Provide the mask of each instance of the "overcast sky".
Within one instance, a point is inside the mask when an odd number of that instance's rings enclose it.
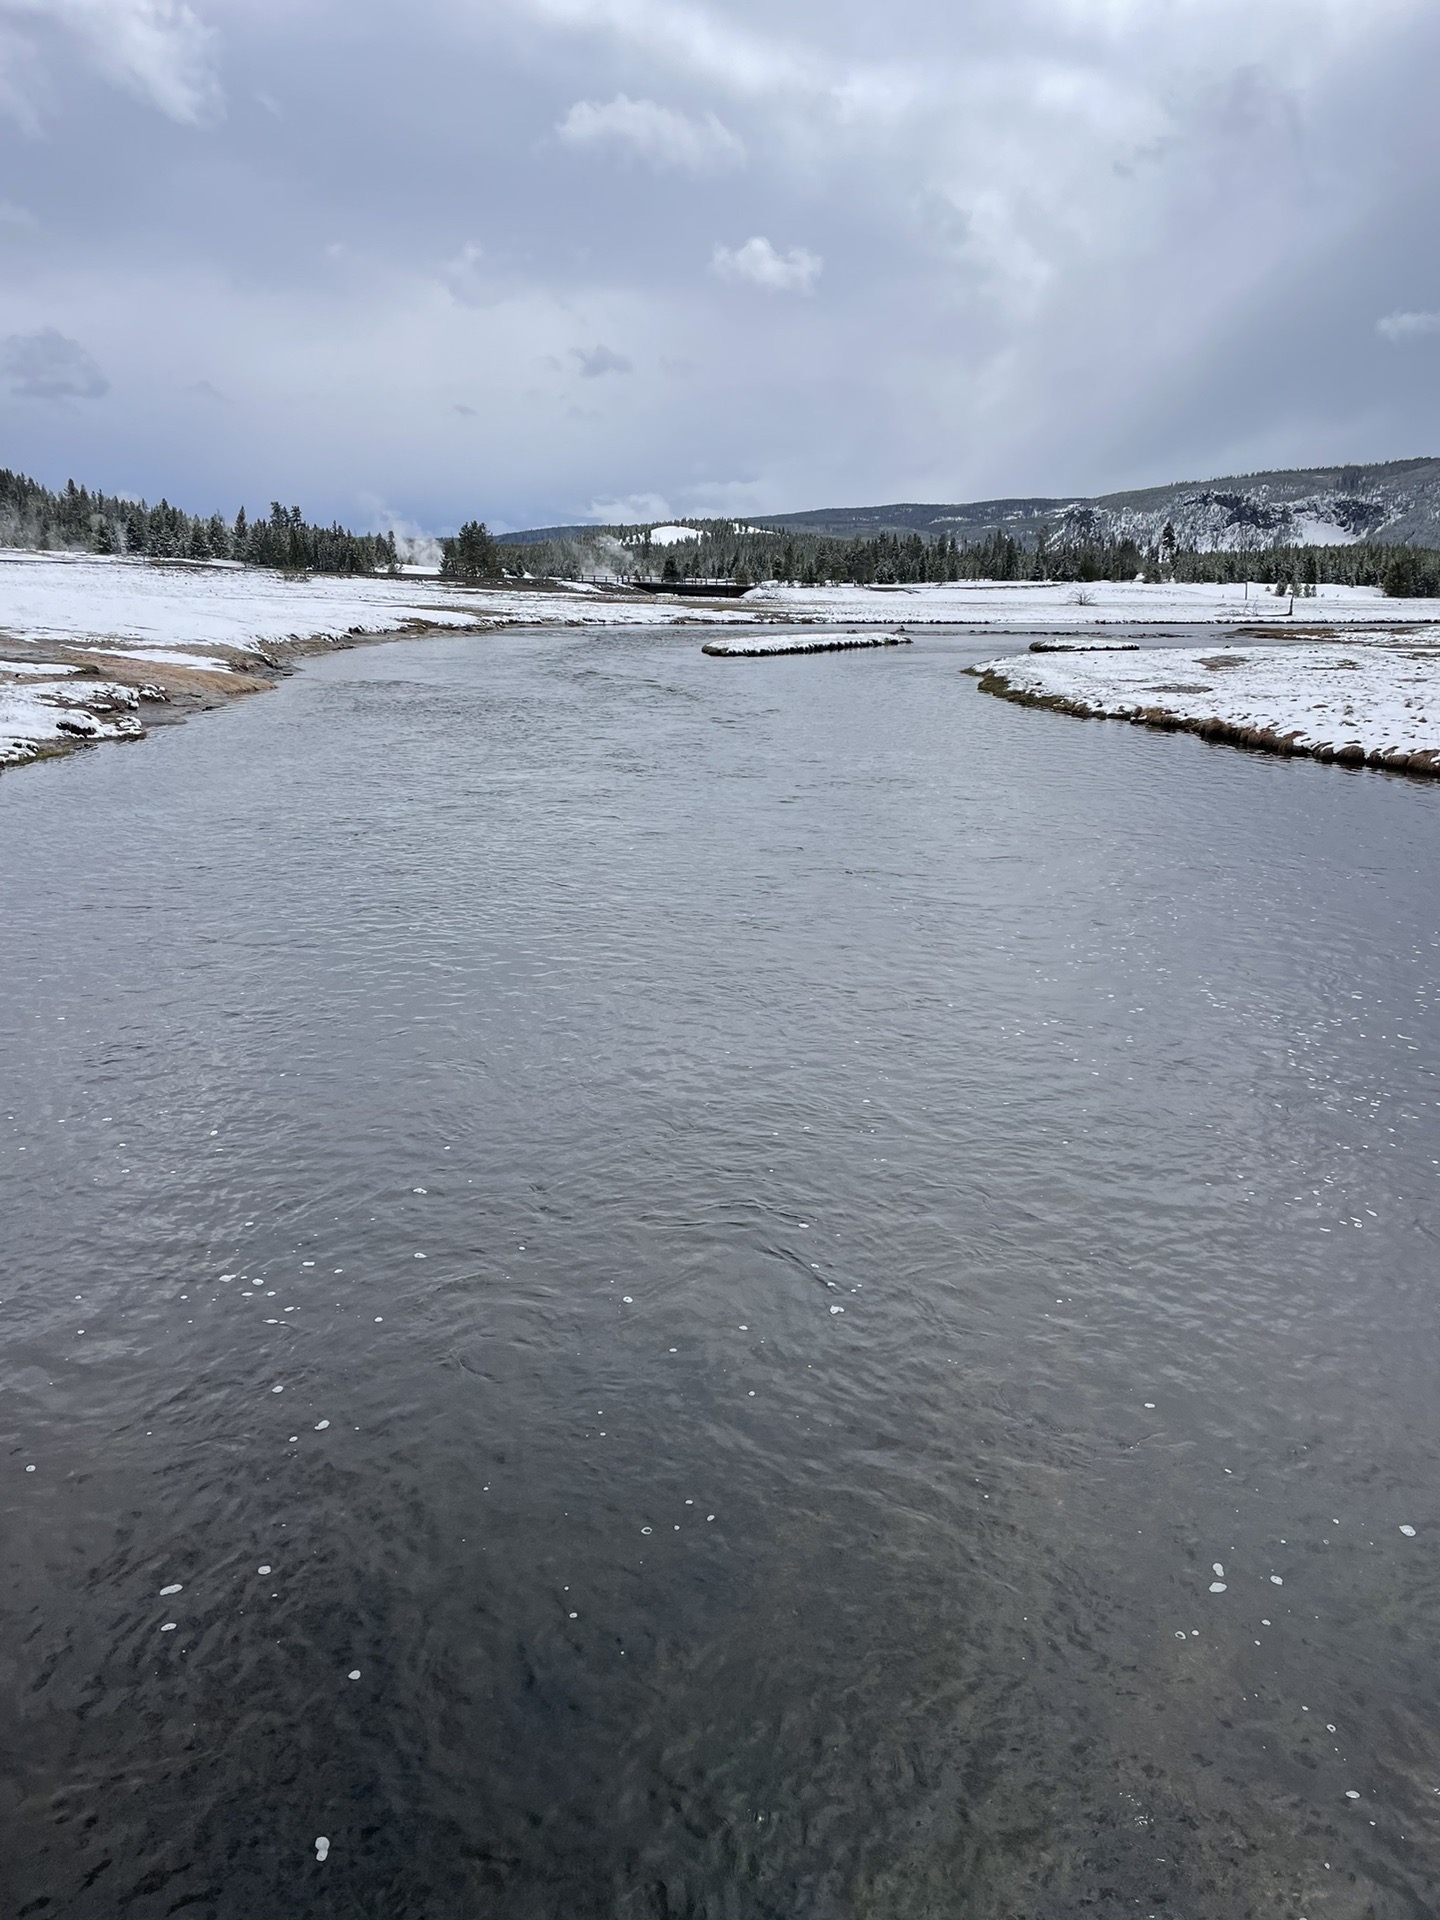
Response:
[[[283,495],[316,516],[444,531],[475,515],[506,528],[570,520],[1097,491],[1241,469],[1440,452],[1440,251],[1436,245],[1440,7],[1426,0],[454,0],[0,0],[0,464],[229,512]]]

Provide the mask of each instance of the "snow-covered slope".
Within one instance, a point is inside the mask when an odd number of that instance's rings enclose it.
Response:
[[[1181,546],[1246,551],[1287,542],[1326,544],[1366,537],[1440,547],[1440,459],[1423,458],[1393,462],[1252,473],[1092,497],[1009,498],[949,505],[898,503],[886,506],[822,509],[763,518],[762,526],[847,537],[885,532],[951,535],[966,543],[1004,532],[1031,546],[1038,533],[1133,537],[1143,545],[1159,539],[1168,520]]]
[[[1256,474],[1200,484],[1178,485],[1110,496],[1066,507],[1055,517],[1058,535],[1134,538],[1141,546],[1159,542],[1168,523],[1179,546],[1207,550],[1251,551],[1279,544],[1343,544],[1366,538],[1440,546],[1440,460],[1423,460],[1371,466]]]

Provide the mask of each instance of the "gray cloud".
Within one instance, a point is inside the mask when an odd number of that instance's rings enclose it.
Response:
[[[572,356],[578,363],[581,377],[589,379],[598,378],[610,373],[629,374],[634,371],[630,360],[602,343],[591,350],[571,349]]]
[[[656,500],[677,516],[871,499],[1089,490],[1265,464],[1406,454],[1440,441],[1440,388],[1424,380],[1428,337],[1401,316],[1440,311],[1440,281],[1415,246],[1440,189],[1429,80],[1440,54],[1440,13],[1431,0],[1375,0],[1364,9],[1282,0],[1157,9],[1153,0],[894,0],[884,11],[787,0],[412,0],[402,34],[380,0],[0,0],[0,180],[34,225],[1,225],[0,336],[33,340],[38,322],[90,348],[115,384],[104,406],[36,406],[34,380],[93,382],[95,369],[0,378],[8,465],[227,508],[281,496],[357,521],[380,499],[417,527],[565,521],[607,504]],[[233,404],[197,406],[203,380]],[[590,361],[602,342],[630,371]]]
[[[50,400],[101,398],[109,389],[109,383],[89,354],[79,344],[52,327],[28,334],[7,336],[0,344],[0,374],[13,394],[22,398]]]

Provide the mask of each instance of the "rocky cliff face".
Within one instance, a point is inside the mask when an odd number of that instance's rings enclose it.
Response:
[[[1249,550],[1281,544],[1344,544],[1365,538],[1440,546],[1440,460],[1426,459],[1382,464],[1255,474],[1195,485],[1179,485],[1109,496],[1064,508],[1056,517],[1056,530],[1129,536],[1144,544],[1159,540],[1168,521],[1179,545],[1205,549]]]

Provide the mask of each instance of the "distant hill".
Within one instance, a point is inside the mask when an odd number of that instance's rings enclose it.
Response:
[[[1201,551],[1249,551],[1290,544],[1337,545],[1366,540],[1440,548],[1440,458],[1421,458],[1383,463],[1263,472],[1083,498],[1018,498],[954,504],[900,503],[880,506],[824,509],[750,518],[749,527],[846,538],[919,532],[925,538],[951,537],[974,544],[1002,532],[1031,547],[1042,531],[1053,538],[1100,541],[1129,538],[1144,547],[1159,541],[1168,522],[1173,528],[1178,547]],[[592,525],[539,529],[500,536],[508,544],[592,538],[600,529]]]

